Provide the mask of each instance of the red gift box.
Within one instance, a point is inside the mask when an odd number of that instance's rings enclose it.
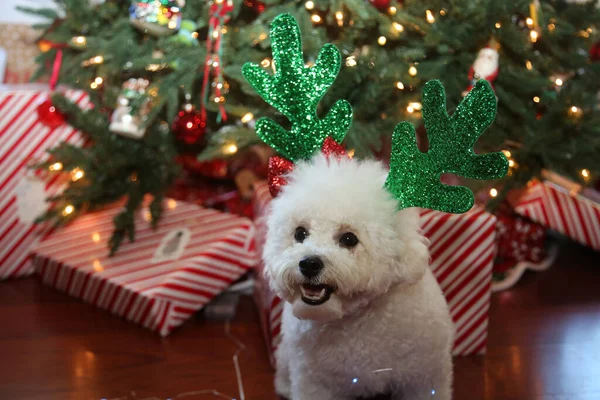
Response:
[[[44,160],[46,156],[45,151],[63,141],[77,145],[82,143],[83,139],[78,132],[66,124],[54,129],[45,126],[38,119],[36,107],[49,96],[49,91],[24,89],[0,92],[0,280],[33,274],[33,268],[28,259],[29,249],[37,243],[48,233],[50,228],[47,224],[35,225],[32,221],[46,210],[45,198],[61,191],[64,182],[59,174],[54,175],[49,179],[44,179],[27,168],[30,163]],[[84,107],[88,102],[86,94],[79,91],[66,91],[66,97]]]
[[[546,227],[563,234],[572,239],[586,246],[596,250],[600,250],[600,203],[596,199],[600,198],[597,192],[587,188],[589,193],[583,190],[581,186],[554,173],[546,172],[544,181],[535,181],[528,189],[515,203],[514,211]]]
[[[439,283],[449,305],[451,315],[455,323],[456,334],[453,352],[454,356],[485,353],[490,299],[493,260],[496,248],[496,217],[476,206],[471,212],[459,215],[429,210],[421,210],[421,223],[425,236],[430,238],[431,268]],[[270,289],[262,273],[264,267],[262,263],[257,267],[257,279],[255,296],[272,362],[274,350],[280,341],[282,302]],[[254,208],[258,251],[262,253],[266,232],[266,221],[271,197],[267,184],[262,182],[255,186]]]
[[[113,231],[113,219],[122,209],[118,206],[82,216],[66,227],[54,233],[34,248],[32,252],[35,268],[46,284],[100,308],[111,312],[166,336],[212,299],[250,270],[258,261],[254,243],[254,227],[250,220],[170,199],[165,202],[165,210],[158,228],[154,230],[149,223],[149,209],[145,205],[136,215],[136,241],[122,244],[116,255],[110,257],[106,242]]]
[[[497,226],[497,243],[498,249],[494,271],[496,273],[503,273],[507,271],[519,262],[526,261],[536,264],[541,262],[546,256],[545,248],[546,234],[546,229],[539,224],[535,223],[528,219],[507,211],[499,212]]]
[[[244,199],[240,192],[232,182],[219,182],[202,178],[187,179],[178,179],[168,190],[167,195],[172,198],[223,211],[233,214],[252,219],[253,218],[252,205],[250,199]]]

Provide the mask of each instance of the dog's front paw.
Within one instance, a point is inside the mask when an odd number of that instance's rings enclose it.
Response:
[[[276,382],[278,381],[275,381],[275,393],[281,398],[287,400],[292,400],[292,390],[290,387],[289,382],[286,387],[286,385],[281,385]]]
[[[290,400],[292,399],[291,392],[291,385],[289,375],[278,371],[275,378],[275,390],[277,395],[285,399]]]

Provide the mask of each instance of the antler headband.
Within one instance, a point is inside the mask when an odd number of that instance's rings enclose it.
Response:
[[[503,177],[508,172],[508,162],[502,152],[476,155],[472,146],[495,118],[496,100],[493,90],[485,80],[480,80],[461,102],[452,116],[447,115],[444,88],[440,81],[434,80],[426,84],[423,91],[423,116],[430,149],[425,153],[418,150],[414,128],[408,121],[398,124],[393,133],[392,159],[385,187],[399,202],[399,209],[415,206],[456,213],[468,212],[474,202],[474,196],[470,189],[460,186],[449,186],[441,183],[440,178],[443,173],[451,173],[473,179],[495,179]],[[267,144],[287,158],[274,157],[270,162],[270,182],[274,196],[285,182],[282,175],[293,169],[293,161],[310,158],[321,146],[327,154],[343,155],[341,144],[352,121],[352,110],[348,102],[339,99],[323,119],[319,119],[316,112],[319,101],[335,80],[341,65],[341,55],[334,45],[326,44],[322,49],[314,66],[304,66],[300,30],[294,18],[288,14],[281,14],[273,20],[270,31],[275,69],[275,75],[270,75],[256,64],[246,63],[242,71],[245,78],[261,97],[287,117],[293,125],[289,132],[270,119],[262,118],[256,124],[257,135]]]

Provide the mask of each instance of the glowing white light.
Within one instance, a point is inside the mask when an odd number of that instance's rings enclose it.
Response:
[[[538,32],[534,30],[533,30],[531,31],[530,32],[530,39],[533,43],[537,42],[537,40],[539,36]]]
[[[526,67],[529,71],[530,70],[533,68],[532,64],[528,59],[526,62]]]
[[[80,179],[84,176],[84,171],[81,169],[77,167],[71,171],[71,177],[72,181],[76,181]]]
[[[63,166],[64,165],[60,162],[57,162],[49,166],[49,170],[52,171],[58,171],[62,170]]]
[[[422,109],[422,103],[418,102],[412,102],[408,105],[413,108],[413,109],[418,111]]]
[[[252,113],[248,112],[241,118],[241,122],[246,123],[250,122],[254,117],[254,115]]]
[[[403,25],[401,25],[401,24],[397,22],[393,22],[393,27],[397,30],[395,31],[402,32],[404,29]]]
[[[74,212],[75,209],[73,205],[70,205],[66,206],[62,213],[64,217],[65,216],[69,215]]]
[[[358,382],[358,378],[353,378],[352,381],[353,384],[356,384]]]
[[[238,148],[236,144],[235,143],[231,143],[229,144],[225,144],[227,145],[223,146],[223,153],[228,155],[235,154],[238,150]]]
[[[426,10],[426,16],[427,22],[431,24],[431,23],[435,22],[435,19],[431,10]]]

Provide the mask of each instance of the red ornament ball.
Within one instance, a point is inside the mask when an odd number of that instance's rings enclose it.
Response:
[[[370,4],[379,10],[386,10],[390,5],[390,0],[368,0]]]
[[[203,143],[205,138],[206,128],[207,124],[205,118],[204,119],[199,111],[191,110],[192,111],[181,110],[178,114],[173,123],[172,129],[177,140],[190,145]]]
[[[53,129],[58,127],[65,123],[65,117],[53,104],[51,99],[47,99],[37,106],[37,113],[40,120],[44,125],[48,127]]]
[[[600,41],[594,43],[590,49],[590,60],[594,62],[596,62],[600,61]]]
[[[259,14],[260,14],[265,11],[266,7],[265,3],[262,2],[257,0],[257,1],[254,2],[254,10]]]
[[[206,177],[218,179],[224,179],[229,177],[229,164],[224,160],[218,159],[207,161],[198,161],[196,155],[188,154],[182,154],[177,157],[178,161],[183,168],[191,174],[196,175],[200,175]]]
[[[253,10],[258,14],[260,14],[265,11],[266,7],[265,3],[261,1],[257,0],[244,0],[244,5],[249,8]]]

